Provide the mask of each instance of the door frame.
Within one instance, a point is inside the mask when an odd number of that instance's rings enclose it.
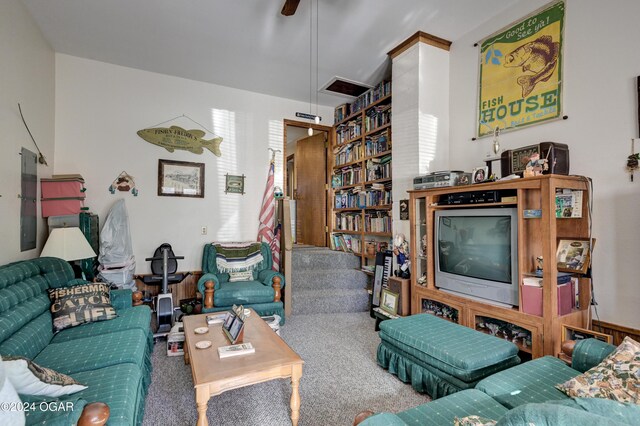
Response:
[[[283,119],[283,156],[285,165],[283,168],[284,175],[283,186],[283,194],[287,194],[287,182],[288,174],[286,166],[287,152],[287,126],[302,128],[306,129],[311,128],[315,130],[326,132],[327,136],[326,163],[326,179],[325,183],[326,199],[326,215],[325,232],[326,236],[325,241],[325,246],[329,247],[329,229],[330,213],[331,213],[329,196],[330,180],[332,164],[329,149],[334,145],[333,141],[334,135],[332,131],[332,127],[324,125],[289,119]]]

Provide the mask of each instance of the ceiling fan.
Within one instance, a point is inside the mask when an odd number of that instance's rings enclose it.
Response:
[[[281,14],[285,16],[290,16],[294,15],[297,9],[300,0],[285,0],[285,2],[281,11]]]

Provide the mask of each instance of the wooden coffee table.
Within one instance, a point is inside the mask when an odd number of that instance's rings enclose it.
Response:
[[[185,363],[190,364],[193,378],[198,415],[197,426],[204,426],[208,424],[206,414],[208,401],[211,396],[218,395],[226,391],[279,378],[291,378],[292,391],[290,403],[292,425],[297,426],[299,418],[300,399],[299,390],[299,382],[302,375],[302,366],[304,362],[258,315],[255,311],[251,310],[251,314],[245,323],[244,342],[251,342],[256,353],[220,359],[216,348],[230,344],[223,333],[221,324],[206,325],[206,314],[183,317],[185,336]],[[213,342],[209,349],[197,349],[194,344],[206,340]],[[196,327],[209,327],[207,334],[194,334]]]

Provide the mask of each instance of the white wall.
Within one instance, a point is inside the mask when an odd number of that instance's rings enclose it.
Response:
[[[0,220],[2,224],[0,228],[0,265],[13,261],[36,257],[40,254],[38,249],[20,252],[20,199],[16,196],[21,193],[21,162],[19,154],[22,147],[38,153],[21,120],[17,104],[20,103],[26,120],[35,139],[49,163],[49,167],[38,165],[38,178],[51,177],[54,160],[54,98],[55,92],[54,71],[54,52],[45,40],[37,26],[20,0],[5,0],[0,3],[0,73],[0,146],[1,150],[0,159]],[[45,228],[43,219],[38,218],[38,248],[42,247],[45,240]],[[39,187],[38,189],[37,215],[40,216]]]
[[[636,0],[620,0],[605,3],[595,0],[568,0],[567,4],[564,39],[564,112],[569,118],[500,135],[501,148],[510,149],[543,141],[552,141],[569,144],[572,174],[592,176],[594,184],[594,210],[593,235],[597,240],[593,262],[595,292],[600,320],[640,328],[638,277],[638,267],[640,256],[640,229],[638,225],[640,208],[640,174],[632,184],[625,170],[626,158],[630,152],[630,138],[638,136],[635,79],[640,73],[640,58],[638,54],[640,3]],[[453,43],[451,50],[450,113],[451,123],[451,168],[468,170],[483,164],[482,160],[491,148],[491,137],[473,142],[478,80],[478,48],[472,47],[474,43],[546,4],[547,0],[521,1],[521,2]]]
[[[86,205],[99,215],[102,224],[112,204],[119,198],[125,198],[129,215],[138,274],[150,270],[144,259],[152,255],[155,248],[163,242],[171,243],[175,253],[186,257],[179,264],[179,270],[200,270],[203,244],[218,240],[230,241],[255,240],[258,226],[258,215],[265,186],[270,154],[267,148],[283,149],[283,118],[293,119],[296,111],[308,111],[308,104],[285,99],[118,66],[56,53],[56,173],[81,173],[86,180],[87,194]],[[139,138],[135,132],[183,114],[190,117],[223,138],[220,159],[207,151],[201,155],[183,151],[168,152]],[[157,196],[157,180],[158,158],[205,163],[205,199]],[[107,189],[123,169],[135,178],[140,194],[136,197],[129,193],[110,194]],[[245,195],[223,193],[226,173],[245,176]],[[161,126],[177,125],[189,129],[200,127],[184,117]],[[282,187],[283,163],[281,154],[276,161],[277,184]],[[333,116],[332,108],[320,107],[319,114],[328,117]],[[202,226],[208,227],[208,235],[201,235]]]

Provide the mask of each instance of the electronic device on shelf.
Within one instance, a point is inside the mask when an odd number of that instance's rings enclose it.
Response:
[[[516,174],[522,176],[528,162],[532,154],[539,154],[539,159],[546,159],[548,164],[548,170],[542,172],[545,174],[554,174],[569,175],[569,150],[566,144],[551,142],[542,142],[537,144],[523,147],[511,150],[505,150],[501,155],[501,175],[506,176],[512,174]]]
[[[413,186],[415,190],[455,186],[469,184],[470,182],[469,176],[465,179],[465,175],[466,175],[470,175],[462,171],[438,171],[414,178],[413,182]]]
[[[514,306],[518,305],[518,269],[517,226],[518,222],[517,207],[503,207],[501,208],[467,208],[439,210],[435,212],[435,236],[434,240],[435,266],[435,282],[437,287],[458,293]]]
[[[472,204],[495,203],[501,202],[504,197],[515,196],[517,192],[510,190],[484,190],[482,191],[474,191],[449,194],[441,198],[438,204],[443,205]]]

